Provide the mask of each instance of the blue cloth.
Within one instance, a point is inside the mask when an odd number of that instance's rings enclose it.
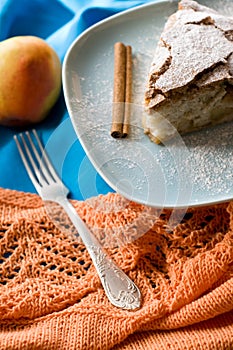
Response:
[[[34,35],[44,39],[56,50],[62,62],[71,43],[86,29],[95,23],[119,12],[150,1],[112,0],[2,0],[0,10],[0,42],[10,37],[20,35]],[[80,200],[99,194],[104,194],[112,190],[97,173],[88,159],[77,138],[70,121],[62,94],[46,120],[37,125],[36,128],[60,175],[71,191],[71,197]],[[13,137],[20,130],[0,126],[0,187],[7,188],[28,192],[36,192],[28,177],[20,159]]]

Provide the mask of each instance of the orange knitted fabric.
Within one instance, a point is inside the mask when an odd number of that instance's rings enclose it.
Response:
[[[168,227],[170,211],[163,211],[159,217],[154,216],[153,225],[145,234],[132,243],[116,248],[108,248],[109,253],[119,266],[134,280],[141,290],[143,298],[142,307],[136,311],[125,311],[112,306],[106,297],[98,277],[87,252],[80,239],[73,240],[66,230],[62,231],[55,226],[46,214],[43,203],[38,196],[0,188],[0,349],[81,349],[85,350],[126,349],[189,349],[233,349],[233,202],[203,208],[189,209],[182,222],[172,229]],[[145,207],[131,202],[120,211],[118,206],[122,199],[119,195],[113,193],[84,202],[73,201],[74,206],[90,228],[101,233],[136,222]],[[103,205],[113,208],[108,211],[100,210]]]

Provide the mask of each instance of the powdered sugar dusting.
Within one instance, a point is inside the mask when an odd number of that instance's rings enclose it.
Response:
[[[232,191],[233,179],[233,123],[226,123],[228,124],[223,124],[216,127],[203,130],[199,132],[188,135],[184,138],[187,146],[191,153],[191,159],[187,159],[185,166],[189,166],[190,162],[192,163],[191,172],[194,185],[200,192],[207,191],[213,196],[223,193],[227,194]]]

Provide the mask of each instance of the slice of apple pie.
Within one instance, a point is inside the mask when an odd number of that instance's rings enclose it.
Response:
[[[208,126],[233,120],[233,18],[227,17],[209,8],[191,0],[183,0],[179,2],[177,12],[170,16],[166,23],[157,46],[149,74],[148,84],[145,95],[146,112],[143,118],[143,125],[145,133],[157,144],[173,137],[176,130],[181,134],[187,133]]]

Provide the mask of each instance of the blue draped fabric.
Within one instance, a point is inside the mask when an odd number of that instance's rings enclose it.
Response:
[[[10,37],[21,35],[34,35],[45,39],[57,52],[62,62],[67,51],[72,42],[86,29],[95,23],[124,10],[131,8],[149,1],[89,0],[0,0],[0,42]],[[72,198],[81,199],[99,194],[104,194],[112,190],[97,173],[87,158],[77,138],[70,121],[62,93],[47,119],[35,126],[45,145],[51,148],[53,162],[67,185],[70,189]],[[20,130],[0,126],[0,187],[14,189],[27,192],[36,192],[28,177],[20,159],[13,137]],[[3,78],[0,71],[0,79],[5,79]]]

